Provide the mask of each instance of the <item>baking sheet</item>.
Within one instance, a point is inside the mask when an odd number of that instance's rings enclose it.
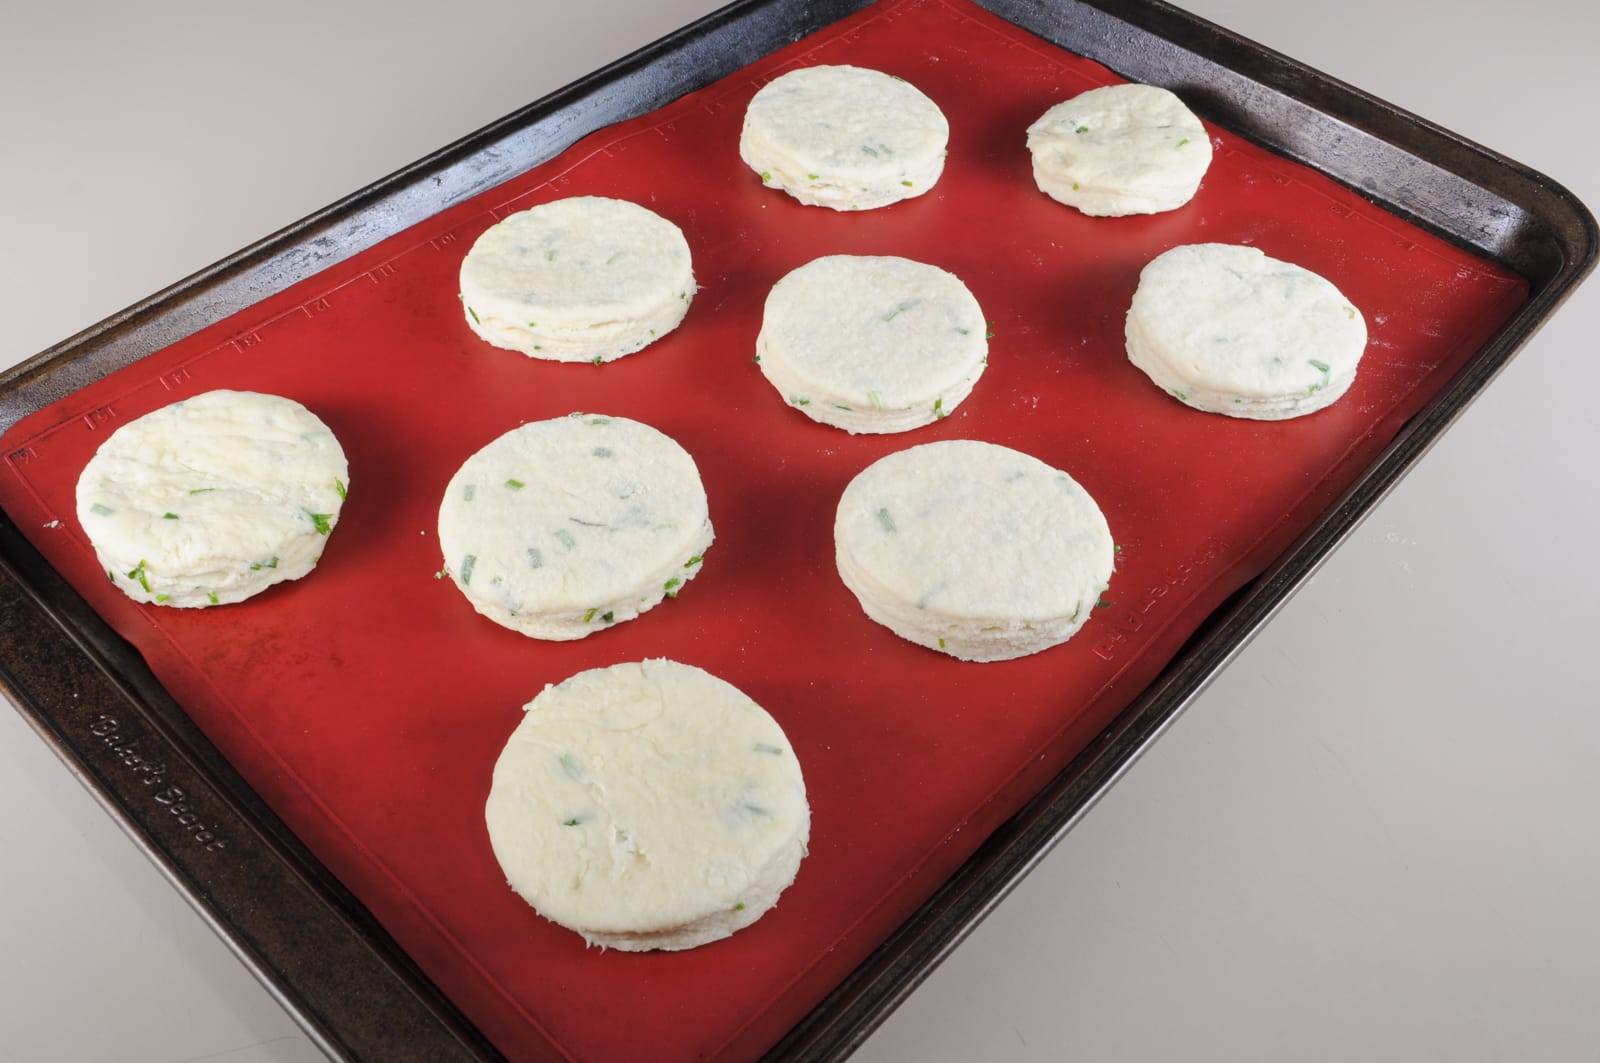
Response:
[[[1318,176],[1213,128],[1218,156],[1194,204],[1157,218],[1087,220],[1034,190],[1022,130],[1053,101],[1117,78],[958,0],[902,0],[867,10],[655,114],[597,133],[550,162],[28,418],[5,437],[0,502],[54,565],[122,633],[251,784],[508,1055],[599,1059],[753,1055],[781,1035],[1153,677],[1210,610],[1284,549],[1527,296],[1520,279],[1407,225]],[[582,668],[661,654],[701,665],[744,688],[785,725],[805,768],[814,814],[812,854],[777,909],[733,940],[669,957],[603,954],[540,920],[505,888],[481,825],[490,768],[523,703],[542,686]],[[1019,447],[1069,471],[1098,498],[1123,549],[1106,606],[1070,645],[1019,662],[968,666],[901,642],[863,617],[832,569],[831,522],[839,491],[867,463],[905,445],[961,436]],[[677,437],[702,466],[718,536],[703,573],[675,602],[579,644],[536,644],[479,619],[438,570],[433,520],[444,484],[467,454],[515,424],[578,409],[637,417]],[[178,398],[220,386],[274,391],[307,403],[337,432],[351,460],[351,497],[318,573],[235,608],[192,614],[134,606],[107,584],[72,515],[72,487],[84,461],[115,426]],[[900,254],[948,267],[968,282],[995,326],[989,370],[970,400],[938,425],[896,438],[850,438],[787,410],[750,361],[766,290],[789,269],[825,253]],[[1355,387],[1333,410],[1283,425],[1237,422],[1193,412],[1162,395],[1122,356],[1120,323],[1141,265],[1168,246],[1200,240],[1246,242],[1329,276],[1367,315],[1373,339]],[[547,365],[484,346],[461,323],[454,272],[475,235],[508,212],[570,194],[614,195],[644,203],[685,228],[702,288],[683,327],[645,352],[605,367]],[[950,165],[933,193],[886,210],[847,216],[801,206],[761,184],[736,158],[742,108],[759,84],[791,66],[821,62],[870,65],[915,81],[952,119]]]

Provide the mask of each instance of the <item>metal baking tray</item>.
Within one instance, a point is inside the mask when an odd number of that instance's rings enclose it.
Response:
[[[993,0],[982,5],[1001,18],[1122,75],[1179,90],[1209,122],[1322,173],[1393,214],[1521,276],[1527,296],[1455,363],[1453,373],[1285,550],[1207,616],[1163,670],[1020,809],[993,828],[960,866],[768,1051],[776,1059],[838,1058],[856,1046],[1074,823],[1404,473],[1593,267],[1597,245],[1595,220],[1569,193],[1544,176],[1163,3],[1106,5]],[[0,683],[38,731],[331,1057],[375,1060],[498,1059],[497,1051],[367,909],[258,796],[155,676],[143,658],[36,548],[38,528],[21,525],[9,505],[0,530]],[[347,198],[58,345],[0,377],[0,431],[103,379],[551,159],[590,133],[662,107],[860,10],[859,3],[755,0],[731,5]],[[878,9],[887,21],[933,9],[969,19],[960,0],[893,0]],[[13,467],[31,460],[23,447],[5,456]]]

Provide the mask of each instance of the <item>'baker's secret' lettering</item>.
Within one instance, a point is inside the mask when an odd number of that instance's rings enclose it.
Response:
[[[89,731],[116,755],[116,759],[146,787],[152,789],[154,801],[172,815],[187,832],[191,840],[209,853],[225,849],[227,843],[216,823],[206,824],[198,811],[192,807],[182,787],[168,783],[168,769],[164,762],[141,751],[141,737],[124,735],[121,722],[113,716],[100,713],[89,725]]]

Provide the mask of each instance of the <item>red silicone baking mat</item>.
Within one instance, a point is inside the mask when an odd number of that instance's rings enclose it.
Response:
[[[983,839],[1143,689],[1214,607],[1284,550],[1527,297],[1522,280],[1391,216],[1324,178],[1213,127],[1216,161],[1192,204],[1159,217],[1091,220],[1045,198],[1033,185],[1023,131],[1051,103],[1117,77],[958,0],[899,0],[868,9],[655,113],[592,135],[553,160],[30,416],[7,435],[0,501],[42,552],[124,637],[254,788],[498,1046],[515,1058],[641,1059],[748,1058],[775,1041],[939,885]],[[785,726],[802,762],[815,814],[811,854],[776,910],[734,938],[687,953],[634,955],[585,949],[579,937],[541,920],[505,887],[481,820],[493,762],[531,695],[577,670],[650,656],[669,656],[707,668],[747,691]],[[1069,471],[1098,499],[1123,550],[1105,604],[1069,645],[1007,664],[967,665],[901,641],[866,619],[835,574],[830,524],[841,488],[868,463],[903,446],[957,436],[1005,443]],[[673,603],[575,644],[533,642],[477,616],[439,570],[434,516],[445,483],[468,454],[516,424],[579,410],[631,416],[669,432],[701,465],[717,535],[701,576]],[[220,387],[276,392],[304,402],[332,426],[350,456],[350,498],[317,572],[241,605],[195,613],[134,605],[106,582],[73,514],[73,484],[86,459],[116,426],[181,397]],[[856,438],[810,422],[781,401],[750,362],[766,291],[789,269],[825,253],[898,254],[947,267],[968,282],[994,325],[989,369],[970,399],[941,423],[906,435]],[[1164,395],[1125,360],[1121,324],[1142,264],[1166,248],[1193,241],[1244,242],[1328,276],[1367,314],[1372,341],[1353,389],[1330,410],[1286,423],[1253,423],[1194,412]],[[462,324],[456,270],[473,238],[506,213],[574,193],[616,196],[644,203],[685,229],[701,287],[683,327],[642,353],[600,368],[538,362],[482,344]],[[758,86],[788,68],[819,62],[874,66],[917,83],[951,118],[949,166],[933,192],[890,208],[855,215],[805,207],[762,185],[736,155],[743,109]]]

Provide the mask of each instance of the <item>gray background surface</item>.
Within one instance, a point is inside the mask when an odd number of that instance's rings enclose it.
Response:
[[[1600,1041],[1599,699],[1592,676],[1600,568],[1596,563],[1600,282],[1590,282],[1313,581],[1080,827],[865,1046],[863,1060],[1084,1059],[1592,1059]],[[0,20],[0,292],[0,361],[6,365],[712,8],[708,0],[554,2],[167,3],[5,2]],[[0,1061],[303,1061],[321,1057],[13,712],[0,714]],[[1600,98],[1600,7],[1587,0],[1519,4],[1417,0],[1318,5],[1262,0],[1188,0],[1202,14],[1523,160],[1600,205],[1600,138],[1586,114]]]

